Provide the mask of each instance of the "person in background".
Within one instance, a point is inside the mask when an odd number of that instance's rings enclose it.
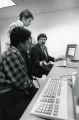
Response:
[[[54,63],[56,59],[53,57],[49,56],[47,48],[45,45],[46,41],[47,41],[47,37],[46,34],[42,33],[38,35],[37,40],[37,44],[32,48],[30,53],[32,65],[33,64],[36,68],[37,69],[42,73],[40,74],[44,74],[47,75],[53,66],[53,61]]]
[[[6,43],[9,47],[10,41],[9,37],[10,39],[10,33],[12,29],[16,27],[21,26],[26,27],[24,28],[28,29],[26,28],[30,26],[33,19],[34,19],[33,14],[29,11],[31,10],[26,9],[22,11],[21,11],[19,15],[19,19],[16,21],[10,24],[9,28],[8,29],[8,38]],[[32,40],[33,44],[35,44],[35,40],[34,39]]]
[[[6,120],[19,120],[19,119],[30,102],[37,91],[39,89],[35,88],[35,87],[31,78],[28,73],[28,67],[26,62],[27,50],[29,49],[31,42],[31,32],[28,30],[22,27],[17,27],[13,28],[10,34],[10,46],[2,55],[0,61],[0,118],[2,118]]]
[[[21,26],[26,27],[26,28],[31,25],[31,23],[34,18],[32,13],[27,9],[23,10],[19,15],[19,20],[16,21],[10,24],[9,29],[10,32],[14,27]]]

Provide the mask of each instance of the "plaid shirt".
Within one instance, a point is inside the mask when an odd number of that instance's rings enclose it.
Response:
[[[11,47],[6,51],[5,51],[1,57],[0,62],[0,88],[3,90],[7,88],[11,88],[13,86],[19,87],[20,89],[29,88],[32,84],[33,86],[32,80],[30,80],[29,76],[27,74],[27,67],[24,60],[17,49],[15,47]]]

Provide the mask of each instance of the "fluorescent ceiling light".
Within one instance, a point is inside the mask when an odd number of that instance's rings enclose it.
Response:
[[[0,8],[11,6],[16,5],[12,0],[0,0]]]

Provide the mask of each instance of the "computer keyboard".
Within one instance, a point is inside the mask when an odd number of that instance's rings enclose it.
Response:
[[[67,60],[60,60],[56,62],[55,66],[62,67],[66,67],[67,65]]]
[[[36,116],[48,119],[55,119],[64,120],[68,120],[68,112],[67,97],[67,83],[66,79],[64,82],[64,80],[54,79],[50,78],[50,80],[49,78],[46,84],[38,98],[31,111],[31,114],[36,115]]]
[[[61,61],[57,61],[55,65],[55,66],[60,67],[64,67],[73,68],[77,68],[79,66],[79,62],[72,62],[68,60],[59,60]]]

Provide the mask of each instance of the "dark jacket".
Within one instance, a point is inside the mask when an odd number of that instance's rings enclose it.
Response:
[[[32,64],[36,67],[34,68],[40,69],[38,70],[42,72],[42,73],[47,75],[49,73],[50,69],[50,67],[49,66],[45,66],[44,64],[44,66],[40,66],[40,62],[43,61],[43,60],[47,62],[52,61],[54,62],[54,58],[50,56],[49,56],[46,45],[45,48],[45,50],[47,54],[47,57],[41,48],[41,47],[38,43],[33,47],[31,49],[30,56]]]

